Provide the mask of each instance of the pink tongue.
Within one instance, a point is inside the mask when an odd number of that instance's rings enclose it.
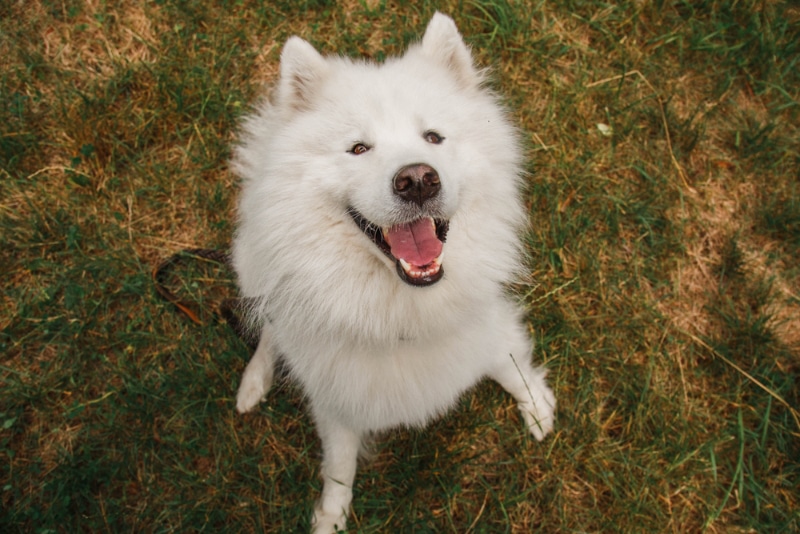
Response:
[[[440,255],[442,250],[442,242],[437,238],[432,220],[427,218],[423,218],[413,222],[394,226],[390,228],[386,237],[391,249],[391,253],[395,258],[402,259],[409,264],[420,267],[427,265]]]

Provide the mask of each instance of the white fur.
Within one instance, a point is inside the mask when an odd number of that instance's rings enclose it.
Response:
[[[423,425],[448,410],[463,392],[485,376],[492,377],[516,398],[527,426],[537,440],[552,430],[555,400],[544,380],[545,372],[531,365],[532,344],[515,307],[504,295],[503,284],[513,280],[519,268],[519,231],[526,219],[518,195],[521,158],[516,135],[484,82],[451,18],[438,13],[432,18],[421,43],[381,65],[321,55],[297,36],[289,39],[282,52],[280,80],[272,99],[245,121],[242,144],[237,148],[233,166],[243,180],[233,255],[242,293],[253,302],[248,319],[262,331],[260,343],[243,376],[237,399],[237,411],[248,412],[262,400],[270,387],[275,357],[280,356],[306,393],[323,447],[323,492],[312,520],[313,532],[328,533],[344,527],[351,500],[358,448],[364,435],[397,426]],[[444,249],[444,278],[430,287],[411,287],[400,279],[393,263],[359,229],[346,212],[351,206],[375,224],[387,227],[403,221],[403,204],[392,192],[392,177],[404,164],[425,163],[437,170],[442,184],[436,212],[451,222]],[[446,139],[439,145],[427,143],[423,133],[433,129]],[[358,141],[372,148],[357,156],[348,151]]]

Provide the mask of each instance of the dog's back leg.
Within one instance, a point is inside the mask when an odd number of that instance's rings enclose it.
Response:
[[[271,386],[274,373],[275,354],[268,322],[262,330],[258,346],[244,372],[237,394],[237,401],[236,408],[239,413],[244,413],[250,411],[264,399]]]
[[[504,346],[505,351],[497,354],[489,376],[496,381],[515,398],[522,416],[531,434],[540,441],[553,429],[556,401],[553,392],[546,382],[547,370],[533,366],[531,362],[531,342],[525,333],[515,325],[498,338],[509,341]],[[510,326],[514,323],[506,323]]]
[[[553,429],[555,407],[556,403],[554,395],[545,380],[546,370],[539,368],[535,368],[529,363],[527,355],[519,357],[509,354],[509,365],[503,369],[491,375],[498,383],[516,399],[518,407],[529,430],[534,437],[540,441]]]

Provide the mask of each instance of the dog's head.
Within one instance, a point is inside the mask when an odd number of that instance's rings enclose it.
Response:
[[[402,57],[390,59],[381,65],[335,57],[324,57],[300,37],[289,38],[282,51],[279,81],[270,108],[281,130],[272,134],[271,156],[282,160],[281,169],[296,169],[298,187],[319,191],[326,213],[337,212],[348,226],[338,227],[371,241],[370,252],[395,269],[402,281],[415,286],[429,286],[441,280],[453,251],[460,262],[483,261],[491,263],[492,245],[487,248],[485,261],[478,250],[456,250],[457,231],[468,232],[470,227],[497,224],[489,217],[508,218],[518,215],[516,203],[519,158],[514,129],[508,125],[492,94],[483,86],[484,74],[474,66],[473,60],[452,19],[438,12],[431,20],[421,42],[412,46]],[[473,230],[469,239],[472,246],[480,247],[480,230]],[[479,204],[507,204],[483,208]],[[504,234],[487,239],[506,240]]]

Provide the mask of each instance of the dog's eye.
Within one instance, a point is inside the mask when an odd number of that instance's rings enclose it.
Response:
[[[363,143],[356,143],[356,144],[352,146],[349,152],[355,155],[360,155],[365,153],[370,150],[370,147]]]
[[[428,143],[435,144],[440,144],[444,141],[444,137],[443,137],[438,133],[434,131],[428,131],[424,133],[424,138]]]

